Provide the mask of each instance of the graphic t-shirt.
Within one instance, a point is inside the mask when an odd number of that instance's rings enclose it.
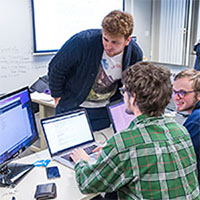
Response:
[[[100,68],[93,86],[86,100],[80,105],[83,107],[102,107],[109,103],[109,99],[114,95],[117,89],[117,80],[121,79],[122,69],[122,60],[123,52],[113,57],[109,57],[104,50],[103,55],[101,61]]]

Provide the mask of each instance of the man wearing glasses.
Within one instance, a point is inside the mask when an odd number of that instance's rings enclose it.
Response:
[[[77,149],[72,152],[71,156],[75,164],[76,180],[80,189],[84,193],[92,193],[103,192],[112,193],[113,191],[117,192],[117,197],[108,199],[132,199],[137,200],[146,199],[179,199],[183,200],[190,199],[200,199],[199,186],[197,176],[196,158],[193,145],[188,131],[181,125],[177,123],[172,119],[163,117],[164,110],[170,101],[172,93],[172,85],[170,79],[171,72],[168,69],[156,66],[149,62],[139,62],[134,65],[126,69],[122,74],[122,80],[123,86],[120,90],[123,95],[127,113],[134,114],[136,117],[130,124],[128,128],[116,134],[110,138],[102,149],[96,163],[92,164],[88,164],[89,158],[83,149]]]
[[[199,184],[200,182],[200,72],[197,71],[192,69],[187,69],[183,71],[182,71],[176,75],[174,79],[173,90],[173,99],[176,106],[177,111],[186,111],[189,115],[189,116],[183,125],[185,126],[190,134],[194,147],[197,157],[198,164],[199,180]]]

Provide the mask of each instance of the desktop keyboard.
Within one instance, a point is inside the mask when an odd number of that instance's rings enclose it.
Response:
[[[83,148],[88,155],[92,154],[94,149],[98,146],[96,145],[90,145],[92,146],[88,146],[84,148]],[[66,154],[62,156],[61,157],[71,162],[73,162],[73,161],[70,156],[70,153],[69,153],[67,154]]]

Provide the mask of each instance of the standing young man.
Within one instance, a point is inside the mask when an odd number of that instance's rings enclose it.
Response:
[[[132,199],[136,200],[147,199],[183,199],[200,199],[199,189],[197,175],[196,158],[192,142],[189,133],[183,126],[178,124],[173,120],[162,115],[171,98],[172,90],[172,85],[170,79],[170,70],[156,66],[149,62],[139,62],[125,70],[122,75],[122,80],[123,86],[121,89],[124,99],[126,105],[127,113],[131,113],[136,116],[127,129],[121,132],[116,134],[108,140],[106,144],[101,150],[100,156],[95,164],[90,165],[88,156],[83,149],[77,149],[72,152],[71,156],[75,163],[76,180],[80,189],[83,193],[110,192],[117,191],[117,199]]]
[[[199,185],[200,183],[200,72],[197,71],[192,69],[187,69],[183,71],[182,71],[176,75],[174,79],[173,90],[173,99],[176,106],[177,111],[186,111],[189,115],[189,116],[183,125],[185,126],[190,134],[194,147],[196,153],[198,166],[199,180]]]
[[[108,14],[102,21],[102,29],[90,29],[76,34],[69,39],[51,61],[49,65],[49,83],[51,94],[55,99],[56,105],[56,113],[64,112],[81,107],[86,107],[92,126],[93,130],[99,130],[109,126],[110,122],[106,108],[106,105],[113,100],[119,98],[119,94],[117,92],[118,86],[122,71],[138,61],[141,61],[143,57],[142,51],[135,41],[131,37],[134,23],[131,15],[125,12],[115,10]]]

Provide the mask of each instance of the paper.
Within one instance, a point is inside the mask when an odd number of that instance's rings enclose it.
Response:
[[[44,93],[42,93],[35,92],[31,94],[31,98],[34,99],[39,100],[46,101],[50,102],[48,101],[53,101],[55,100],[51,97],[52,96]]]

